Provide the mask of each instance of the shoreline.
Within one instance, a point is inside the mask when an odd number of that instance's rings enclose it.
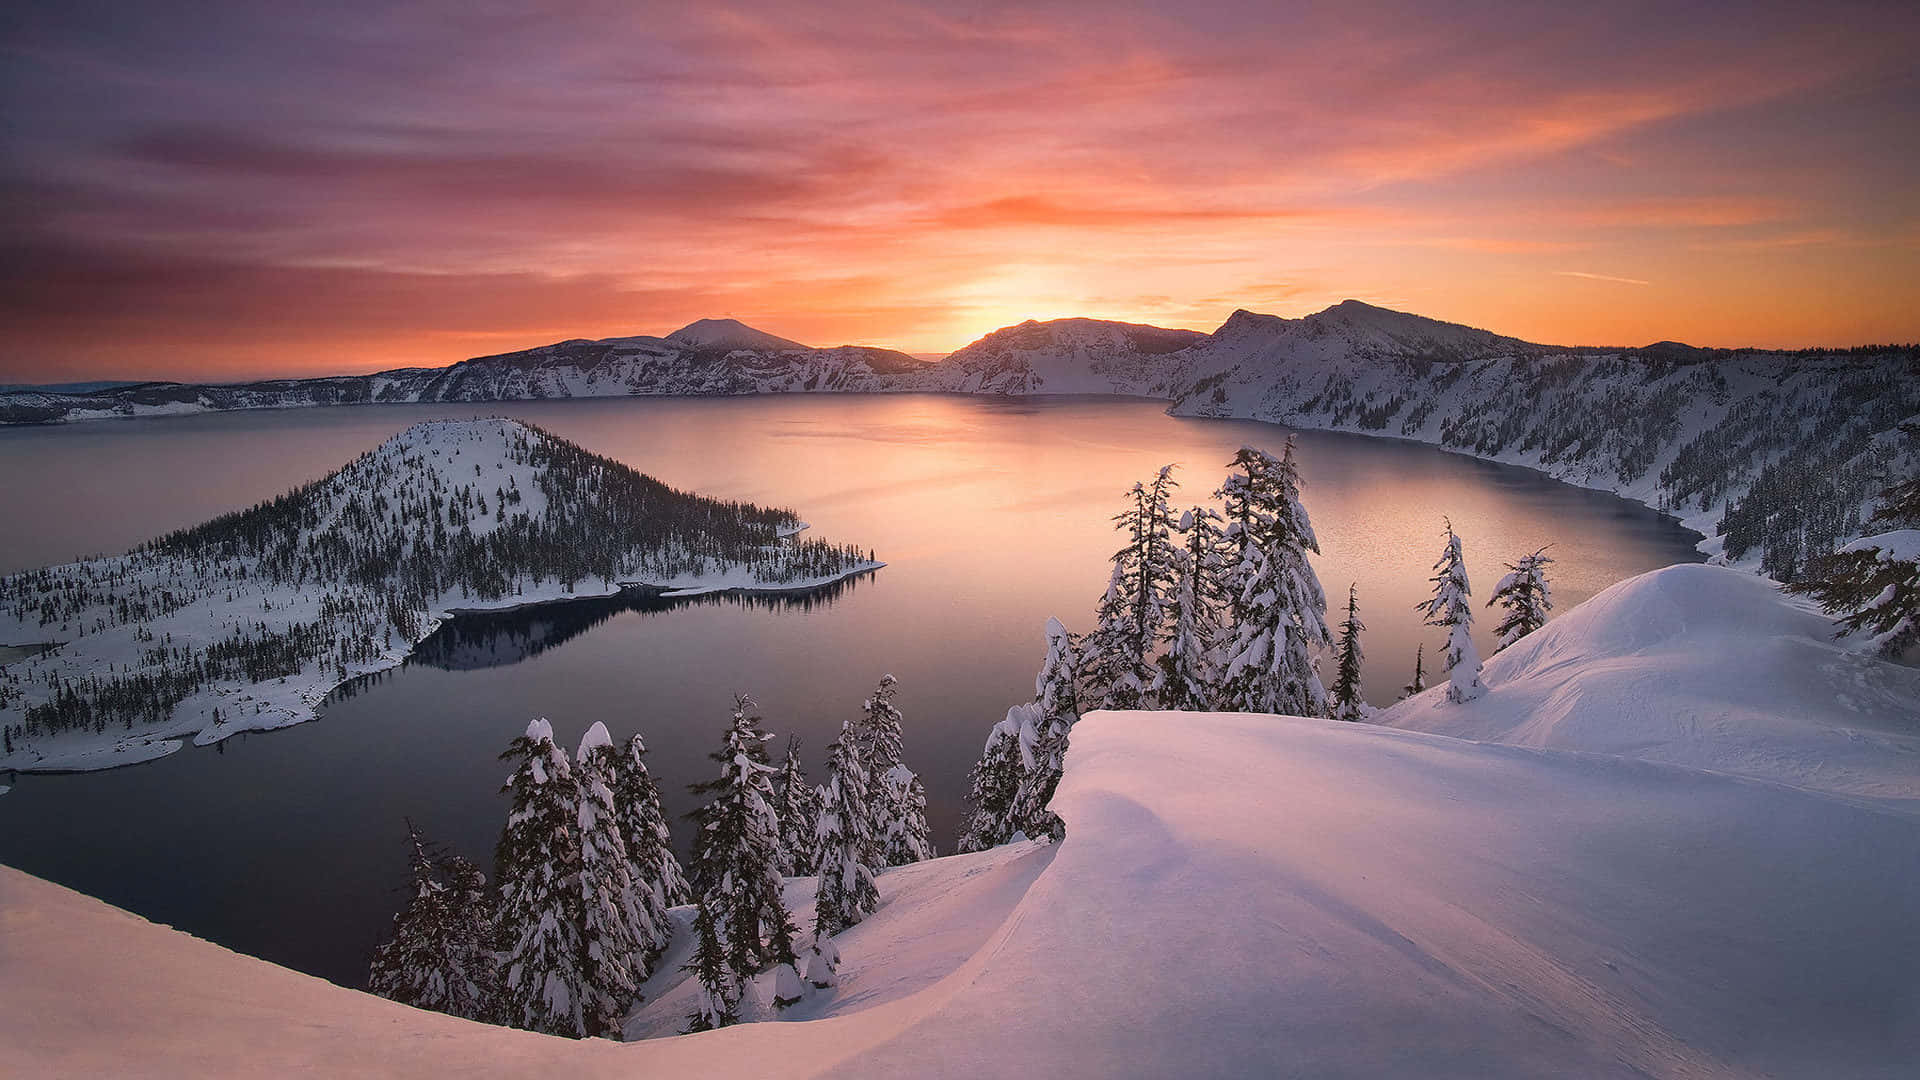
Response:
[[[304,685],[294,690],[302,706],[299,711],[273,718],[275,722],[257,725],[241,723],[219,730],[194,724],[158,724],[143,732],[123,737],[108,744],[54,750],[26,764],[14,763],[15,755],[0,759],[0,772],[42,775],[55,775],[105,771],[157,760],[182,750],[189,740],[196,747],[212,746],[233,736],[253,732],[263,733],[296,726],[318,718],[319,708],[336,690],[352,681],[403,667],[420,644],[447,623],[463,618],[480,618],[534,608],[613,598],[629,591],[669,599],[714,595],[806,595],[877,571],[887,565],[884,561],[869,561],[829,577],[782,584],[726,583],[704,586],[693,582],[685,586],[639,582],[614,583],[612,590],[540,598],[491,607],[446,609],[423,624],[423,634],[389,663],[351,671],[346,678]]]

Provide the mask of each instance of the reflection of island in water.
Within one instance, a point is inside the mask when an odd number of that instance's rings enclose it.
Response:
[[[455,671],[512,665],[566,642],[621,613],[630,611],[653,615],[688,606],[728,604],[748,608],[809,611],[830,605],[857,585],[863,575],[854,575],[802,592],[716,592],[670,597],[642,588],[630,588],[614,596],[576,599],[493,612],[468,612],[453,616],[413,648],[404,665],[423,665]],[[329,698],[348,698],[378,683],[391,669],[350,680],[335,688]]]

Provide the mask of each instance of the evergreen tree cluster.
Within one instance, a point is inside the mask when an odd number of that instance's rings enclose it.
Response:
[[[1877,654],[1896,659],[1920,646],[1920,473],[1891,483],[1880,492],[1879,505],[1868,520],[1880,532],[1855,540],[1838,552],[1812,560],[1806,577],[1788,588],[1813,597],[1833,616],[1841,636],[1864,635]]]
[[[1357,585],[1351,587],[1337,639],[1326,623],[1326,597],[1306,556],[1320,548],[1300,495],[1301,480],[1291,438],[1279,458],[1249,446],[1238,450],[1218,491],[1221,507],[1195,506],[1174,519],[1172,465],[1128,490],[1128,508],[1113,519],[1127,541],[1114,555],[1108,585],[1096,608],[1096,628],[1081,640],[1052,618],[1046,626],[1047,651],[1031,702],[1014,706],[993,728],[969,777],[968,814],[957,843],[961,852],[984,850],[1020,836],[1059,838],[1065,829],[1047,806],[1060,780],[1070,731],[1084,708],[1265,712],[1359,721],[1374,711],[1360,693],[1364,651]],[[1445,664],[1453,683],[1449,700],[1462,703],[1484,692],[1471,635],[1470,590],[1460,541],[1449,526],[1432,599],[1419,606],[1427,622],[1449,629]],[[1544,548],[1513,563],[1492,600],[1508,610],[1500,628],[1502,647],[1544,624],[1551,606]],[[1426,689],[1424,644],[1402,698]],[[1336,670],[1331,692],[1319,680],[1318,653],[1331,649]]]
[[[375,956],[370,980],[375,991],[407,1003],[557,1035],[616,1037],[670,941],[669,907],[695,903],[691,971],[701,992],[689,1029],[701,1031],[746,1019],[756,975],[775,969],[775,1007],[791,1004],[803,994],[801,942],[783,893],[787,877],[817,876],[816,922],[805,948],[806,982],[834,986],[839,953],[831,938],[878,908],[878,870],[932,857],[922,784],[905,764],[896,681],[890,674],[844,723],[820,787],[809,786],[793,739],[779,765],[770,763],[762,718],[750,697],[738,696],[715,760],[719,775],[690,787],[703,801],[691,815],[696,831],[686,872],[675,856],[641,735],[616,746],[603,723],[591,724],[572,759],[554,741],[550,723],[535,719],[501,756],[515,765],[505,787],[511,809],[495,853],[497,888],[491,893],[470,865],[436,854],[412,829],[414,894]]]
[[[504,790],[511,798],[509,815],[495,852],[496,887],[490,894],[481,874],[464,860],[434,854],[410,826],[414,875],[413,896],[396,920],[392,938],[377,948],[370,973],[370,990],[409,1004],[549,1034],[615,1037],[669,941],[668,907],[688,901],[687,885],[671,847],[656,788],[644,764],[645,746],[638,735],[616,748],[603,724],[590,725],[573,760],[555,743],[549,722],[533,720],[502,756],[515,764]]]

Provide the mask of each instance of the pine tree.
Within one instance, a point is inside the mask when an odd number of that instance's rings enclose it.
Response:
[[[1427,689],[1424,668],[1424,644],[1417,645],[1416,656],[1416,663],[1412,678],[1409,683],[1402,686],[1401,701]]]
[[[1206,507],[1195,507],[1184,513],[1178,527],[1184,542],[1174,549],[1175,586],[1156,687],[1161,708],[1203,712],[1214,707],[1217,675],[1215,668],[1221,633],[1219,621],[1227,606],[1222,577],[1223,536],[1218,513]]]
[[[1009,834],[1023,833],[1030,838],[1047,836],[1057,840],[1064,836],[1064,824],[1048,807],[1062,775],[1067,741],[1067,726],[1046,715],[1038,702],[1013,706],[1004,722],[1018,731],[1021,770],[1018,784],[1009,813]]]
[[[815,832],[815,845],[820,854],[814,936],[816,941],[828,938],[861,921],[878,907],[878,893],[873,879],[871,853],[876,847],[868,831],[872,826],[862,808],[872,789],[853,726],[844,724],[841,736],[831,747],[825,783],[819,788],[819,811]]]
[[[1326,692],[1318,676],[1312,650],[1333,644],[1325,620],[1326,596],[1305,555],[1319,552],[1317,540],[1299,495],[1300,480],[1291,436],[1280,460],[1254,448],[1242,447],[1232,464],[1243,471],[1230,477],[1219,492],[1228,509],[1227,543],[1238,550],[1241,558],[1228,574],[1229,602],[1234,621],[1227,647],[1222,680],[1224,707],[1232,710],[1310,716],[1327,716]]]
[[[564,752],[553,743],[551,725],[537,718],[501,757],[518,762],[503,791],[511,795],[512,805],[496,854],[500,896],[498,923],[505,955],[501,990],[504,1019],[513,1027],[581,1038],[588,1034],[587,975],[582,969],[584,912],[579,884],[582,860],[578,832],[579,790]]]
[[[891,674],[883,675],[875,692],[862,703],[862,720],[857,732],[869,789],[865,806],[870,860],[875,866],[897,866],[934,857],[925,816],[925,788],[903,761],[902,715],[892,701],[898,684]]]
[[[814,789],[807,781],[800,761],[798,736],[789,736],[777,788],[783,862],[782,872],[790,876],[808,876],[816,872],[819,860],[814,841],[814,828],[818,815],[818,799]]]
[[[695,1012],[688,1017],[688,1033],[712,1030],[738,1023],[742,978],[728,962],[730,948],[724,932],[724,907],[717,896],[712,903],[703,897],[698,906],[694,922],[695,949],[684,969],[692,973],[699,988]]]
[[[1552,606],[1550,590],[1544,569],[1555,560],[1545,555],[1542,548],[1508,565],[1509,573],[1500,580],[1486,606],[1503,605],[1505,613],[1495,632],[1498,638],[1494,651],[1498,652],[1545,624]]]
[[[710,797],[692,816],[697,825],[692,857],[692,881],[704,907],[711,907],[725,945],[725,959],[736,983],[742,985],[755,973],[769,965],[794,962],[793,927],[782,897],[783,880],[778,871],[779,822],[773,807],[772,775],[777,771],[768,763],[761,720],[750,697],[738,696],[722,748],[710,757],[721,767],[718,779],[691,786],[693,793]]]
[[[1368,708],[1361,695],[1361,665],[1364,658],[1358,635],[1366,628],[1357,615],[1357,582],[1350,586],[1346,618],[1342,623],[1336,652],[1337,670],[1335,683],[1329,695],[1334,719],[1356,721],[1364,717]]]
[[[1007,842],[1013,833],[1012,814],[1022,775],[1018,730],[1007,721],[1003,721],[992,728],[981,757],[969,773],[970,790],[967,800],[971,809],[968,820],[957,842],[957,850],[962,853],[986,850]]]
[[[409,819],[407,824],[413,885],[408,906],[395,917],[393,937],[375,950],[369,976],[369,989],[375,994],[420,1008],[478,1020],[488,1020],[494,987],[493,957],[487,947],[491,936],[491,906],[485,895],[483,875],[463,859],[436,853]]]
[[[1167,615],[1174,586],[1176,551],[1169,498],[1178,484],[1172,478],[1172,465],[1162,467],[1150,485],[1135,483],[1129,493],[1132,506],[1114,518],[1116,528],[1127,534],[1127,543],[1114,554],[1110,584],[1097,609],[1096,628],[1085,643],[1084,672],[1103,708],[1134,709],[1151,706],[1158,673],[1151,657]]]
[[[654,935],[647,945],[647,965],[650,970],[668,944],[671,930],[666,909],[691,902],[692,893],[673,849],[670,831],[661,807],[659,792],[644,761],[646,750],[642,737],[637,733],[629,738],[624,751],[615,758],[611,784],[621,837],[648,924],[654,928]]]
[[[1458,704],[1473,700],[1485,692],[1485,687],[1480,681],[1481,661],[1470,634],[1472,620],[1471,593],[1460,540],[1448,520],[1446,528],[1447,546],[1434,566],[1436,574],[1431,580],[1435,586],[1433,598],[1416,606],[1423,613],[1425,624],[1446,627],[1449,631],[1445,662],[1450,682],[1447,696],[1450,703]]]
[[[666,928],[654,922],[645,887],[638,883],[623,839],[621,820],[612,785],[620,768],[619,755],[604,724],[596,722],[588,728],[575,755],[581,859],[582,936],[585,999],[581,1005],[591,1031],[616,1037],[638,994],[638,986],[650,974],[650,952],[666,935]]]

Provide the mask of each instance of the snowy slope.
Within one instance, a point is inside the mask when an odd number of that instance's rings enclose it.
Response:
[[[1604,754],[1691,766],[1889,804],[1920,814],[1920,670],[1885,662],[1834,641],[1830,619],[1760,577],[1720,567],[1684,563],[1619,582],[1487,660],[1482,680],[1492,692],[1464,705],[1449,704],[1441,686],[1380,712],[1375,723],[1481,741]]]
[[[627,1028],[630,1045],[552,1040],[406,1009],[210,946],[9,870],[0,870],[0,1039],[12,1070],[43,1073],[274,1074],[298,1066],[327,1072],[745,1076],[838,1077],[949,1076],[1908,1077],[1920,1047],[1920,761],[1913,752],[1915,672],[1833,651],[1814,617],[1748,574],[1686,565],[1642,576],[1599,595],[1487,664],[1488,695],[1450,712],[1477,741],[1385,726],[1258,715],[1094,712],[1076,727],[1054,808],[1067,822],[1066,840],[941,859],[882,873],[880,911],[840,938],[843,982],[775,1018],[695,1036],[673,1036],[691,1005],[682,973],[687,909],[676,910],[680,936]],[[1437,712],[1429,694],[1386,714],[1401,724]],[[810,881],[792,879],[787,894],[804,924]]]
[[[1250,715],[1093,713],[1079,726],[1056,804],[1069,826],[1058,848],[1016,847],[913,867],[913,886],[887,887],[881,912],[843,939],[848,985],[799,1006],[811,1022],[768,1022],[620,1046],[508,1032],[402,1008],[205,945],[12,871],[0,871],[0,1039],[26,1072],[273,1073],[293,1066],[407,1075],[441,1072],[667,1075],[819,1077],[1506,1076],[1902,1076],[1920,1050],[1920,821],[1810,792],[1695,770],[1594,755],[1487,745],[1363,725]]]
[[[700,319],[668,335],[668,340],[703,348],[714,348],[730,350],[769,351],[804,350],[809,346],[755,329],[733,319]]]
[[[1182,369],[1169,357],[1206,339],[1204,334],[1145,325],[1078,318],[1042,322],[1032,321],[995,331],[943,359],[937,367],[942,388],[959,392],[1016,395],[1041,394],[1110,394],[1157,397],[1170,397],[1170,374]]]
[[[186,735],[202,746],[248,730],[269,730],[309,720],[330,690],[348,679],[394,666],[451,614],[614,594],[633,584],[671,592],[808,590],[878,568],[880,562],[820,552],[820,545],[790,538],[805,526],[789,512],[707,503],[598,458],[513,420],[492,419],[418,423],[327,477],[263,507],[235,515],[134,552],[0,578],[0,643],[60,642],[58,649],[0,663],[0,723],[16,728],[0,769],[74,772],[136,763],[176,751]],[[602,574],[563,575],[541,537],[564,536],[568,551],[603,548],[607,532],[572,538],[596,514],[623,519],[642,540],[601,560]],[[59,700],[64,686],[105,705],[83,723],[33,721],[29,711]],[[513,566],[482,542],[507,529],[533,564]],[[644,507],[687,508],[688,517],[648,533]],[[193,685],[176,695],[155,685],[187,672]],[[566,492],[565,505],[549,505],[552,491]]]

